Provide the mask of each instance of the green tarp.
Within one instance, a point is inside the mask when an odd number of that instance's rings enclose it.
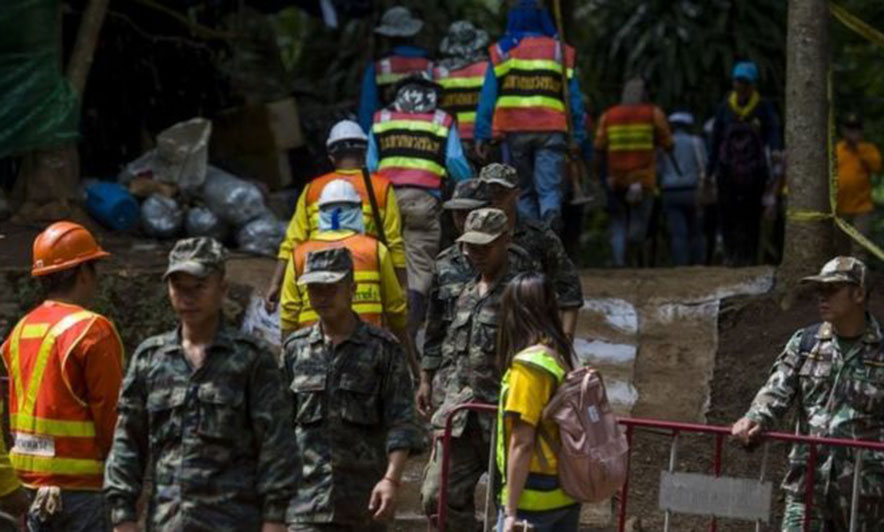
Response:
[[[25,153],[31,150],[56,146],[76,141],[78,137],[78,98],[63,75],[61,64],[61,12],[59,0],[0,0],[0,94],[0,157]]]

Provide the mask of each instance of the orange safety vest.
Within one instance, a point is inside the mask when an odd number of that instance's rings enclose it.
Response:
[[[434,72],[434,78],[443,89],[439,107],[455,117],[457,121],[459,134],[462,140],[473,140],[476,115],[480,95],[489,64],[487,60],[482,60],[455,70],[449,70],[444,67],[435,67]],[[493,136],[498,137],[500,133],[495,131]]]
[[[307,210],[311,234],[319,230],[319,208],[318,201],[324,187],[332,181],[340,179],[349,182],[356,190],[362,200],[363,217],[366,234],[375,238],[379,238],[379,232],[376,226],[363,176],[361,170],[352,172],[332,172],[313,179],[307,186],[305,202]],[[379,213],[382,223],[385,218],[388,193],[391,184],[389,180],[376,174],[371,174],[371,181],[377,202]]]
[[[96,430],[89,406],[73,393],[63,373],[64,363],[95,321],[106,319],[99,315],[73,305],[42,305],[23,318],[15,327],[2,354],[9,373],[9,396],[10,426],[14,443],[9,455],[12,465],[22,482],[28,487],[57,486],[64,489],[101,490],[105,459],[96,439]]]
[[[308,253],[324,249],[346,247],[352,254],[354,270],[354,279],[357,286],[352,305],[353,311],[357,313],[362,320],[380,327],[383,327],[383,303],[381,287],[380,263],[378,249],[378,241],[372,237],[357,233],[334,240],[310,240],[299,245],[292,254],[297,278],[302,276]],[[302,294],[302,305],[298,318],[298,329],[312,325],[318,321],[318,316],[310,303],[308,294],[305,289]]]
[[[562,71],[563,65],[562,50],[564,48],[567,79],[572,78],[575,59],[574,49],[550,37],[523,37],[516,47],[504,53],[498,43],[488,48],[498,83],[498,96],[494,113],[493,128],[503,132],[544,131],[567,132]]]
[[[422,72],[432,72],[432,63],[428,58],[420,57],[409,57],[392,55],[375,62],[375,79],[382,108],[390,105],[395,98],[395,87],[397,82],[412,74]]]
[[[656,159],[655,149],[654,108],[653,104],[634,104],[632,105],[617,105],[608,110],[604,116],[605,133],[608,140],[607,147],[607,163],[612,185],[629,186],[630,175],[654,167]]]
[[[375,114],[372,129],[378,148],[378,173],[389,180],[395,186],[411,186],[437,190],[442,187],[442,181],[446,173],[446,158],[448,135],[454,121],[450,114],[440,110],[428,113],[404,113],[385,109]]]

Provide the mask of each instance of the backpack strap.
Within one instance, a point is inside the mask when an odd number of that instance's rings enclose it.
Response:
[[[822,322],[802,329],[799,347],[799,357],[803,359],[801,363],[802,365],[812,350],[816,342],[816,337],[818,332],[822,325]]]

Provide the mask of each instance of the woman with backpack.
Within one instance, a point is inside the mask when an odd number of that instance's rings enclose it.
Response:
[[[496,462],[502,479],[497,530],[505,532],[525,529],[521,527],[526,521],[537,532],[568,532],[578,530],[581,505],[562,490],[559,482],[555,449],[561,446],[558,428],[555,421],[542,419],[544,410],[567,373],[574,368],[572,346],[562,328],[554,288],[544,275],[532,272],[520,274],[512,280],[502,295],[500,326],[498,336],[498,364],[503,374],[498,416]]]

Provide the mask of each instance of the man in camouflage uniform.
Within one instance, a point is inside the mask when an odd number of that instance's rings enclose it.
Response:
[[[204,237],[179,240],[169,254],[169,266],[164,276],[172,305],[181,322],[174,331],[147,339],[138,347],[128,367],[119,403],[119,415],[105,475],[105,491],[116,531],[137,531],[136,505],[146,477],[154,480],[147,517],[148,529],[202,531],[234,530],[271,532],[284,531],[285,512],[297,483],[296,447],[286,422],[291,416],[291,405],[274,357],[266,345],[225,325],[220,312],[227,286],[224,276],[226,250],[217,240]]]
[[[798,405],[796,433],[810,436],[881,441],[884,436],[884,340],[878,321],[866,311],[867,296],[866,266],[853,257],[837,257],[825,265],[819,274],[802,280],[816,285],[821,323],[798,331],[792,337],[774,364],[766,385],[759,391],[746,415],[732,426],[732,434],[747,446],[760,439],[763,431],[772,429],[794,404]],[[814,472],[814,501],[811,530],[819,531],[840,531],[848,529],[855,454],[848,448],[818,446],[817,466]],[[884,453],[865,451],[863,456],[857,531],[884,530]],[[802,531],[808,448],[804,445],[794,445],[789,457],[789,469],[782,485],[787,495],[782,531]]]
[[[555,232],[542,222],[518,216],[517,205],[520,191],[517,171],[511,166],[499,163],[493,163],[482,168],[479,178],[488,188],[492,206],[505,212],[509,220],[510,229],[513,233],[512,240],[515,244],[527,251],[530,257],[539,262],[542,272],[553,282],[557,296],[564,330],[572,339],[575,333],[578,312],[583,303],[582,289],[576,267],[568,256],[560,239]]]
[[[496,345],[500,299],[507,284],[515,274],[510,266],[508,249],[510,237],[506,215],[500,209],[482,208],[471,212],[467,218],[464,233],[457,241],[464,244],[464,252],[478,273],[466,283],[456,301],[454,315],[448,327],[441,350],[441,362],[436,371],[448,373],[443,403],[432,417],[432,425],[437,432],[443,429],[447,415],[454,406],[471,401],[495,404],[498,397],[501,375],[496,365]],[[448,501],[449,530],[474,530],[474,494],[476,483],[487,468],[491,429],[494,422],[493,416],[462,411],[454,417]],[[425,470],[421,495],[425,513],[429,516],[436,514],[441,464],[441,439],[437,439],[433,453]],[[424,377],[432,379],[433,370],[424,365]]]
[[[436,256],[434,278],[431,286],[422,359],[422,375],[417,400],[418,408],[421,414],[427,416],[431,413],[432,407],[438,407],[444,396],[445,373],[437,371],[442,361],[442,346],[446,331],[455,314],[455,303],[464,286],[477,275],[463,251],[463,244],[456,242]],[[451,198],[443,204],[443,208],[451,212],[455,229],[461,235],[468,214],[477,208],[488,207],[490,200],[486,186],[476,178],[458,183]],[[510,268],[515,272],[538,271],[540,267],[525,250],[510,242],[509,247]]]
[[[402,347],[388,332],[362,321],[350,308],[355,288],[352,256],[347,248],[331,248],[308,253],[304,274],[297,282],[306,287],[311,301],[319,316],[319,323],[295,332],[284,344],[283,369],[295,402],[294,432],[301,454],[302,469],[301,482],[287,514],[290,532],[384,530],[381,522],[393,517],[403,468],[410,451],[420,449],[422,438],[415,421],[412,382]]]

